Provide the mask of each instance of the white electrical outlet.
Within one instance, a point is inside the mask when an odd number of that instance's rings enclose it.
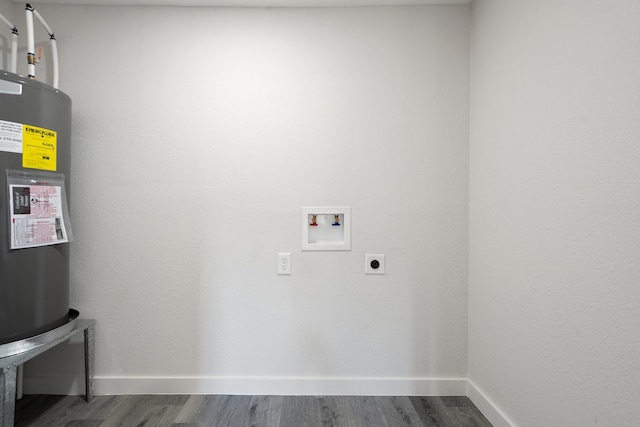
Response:
[[[277,275],[291,275],[291,253],[277,253]]]
[[[365,268],[364,270],[365,274],[376,274],[381,275],[385,274],[385,254],[365,254]]]

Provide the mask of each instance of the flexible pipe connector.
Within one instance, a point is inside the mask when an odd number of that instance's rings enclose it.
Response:
[[[12,31],[11,52],[11,58],[10,71],[13,73],[17,73],[17,69],[18,47],[18,31],[16,27],[13,27]]]
[[[0,15],[0,21],[4,22],[8,26],[11,28],[12,32],[11,49],[10,70],[13,74],[17,72],[17,61],[18,39],[18,31],[16,27],[2,15]]]
[[[56,90],[58,87],[58,83],[59,79],[58,72],[59,71],[58,64],[58,56],[57,43],[53,31],[39,13],[34,8],[33,13],[35,17],[36,17],[46,30],[50,37],[52,52],[53,79],[53,86]]]
[[[26,11],[27,42],[27,52],[28,74],[28,78],[35,79],[35,66],[36,62],[35,55],[34,29],[33,24],[33,7],[27,2],[25,11]]]
[[[13,24],[10,23],[4,16],[0,14],[0,21],[4,22],[7,25],[11,28],[14,28]]]

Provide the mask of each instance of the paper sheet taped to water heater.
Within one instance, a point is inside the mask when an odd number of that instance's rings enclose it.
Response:
[[[11,232],[11,249],[18,249],[64,243],[68,242],[68,237],[63,216],[63,204],[61,187],[48,185],[10,185],[10,210]]]

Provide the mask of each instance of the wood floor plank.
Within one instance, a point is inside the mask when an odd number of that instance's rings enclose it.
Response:
[[[380,407],[374,398],[355,396],[328,396],[321,398],[321,410],[323,426],[350,427],[386,427],[383,414]]]
[[[149,403],[151,406],[144,421],[140,425],[159,427],[170,427],[189,398],[185,395],[160,395],[155,397]]]
[[[103,421],[104,420],[76,420],[72,421],[67,422],[69,423],[64,424],[64,427],[100,427]]]
[[[174,425],[182,427],[185,426],[195,425],[197,417],[204,409],[207,403],[207,395],[190,395],[178,414],[174,421]]]
[[[221,396],[215,415],[211,420],[212,422],[204,425],[214,427],[226,427],[245,426],[250,424],[251,412],[251,396]]]
[[[105,396],[97,396],[89,403],[86,402],[83,397],[76,396],[77,400],[74,404],[74,413],[72,419],[77,420],[105,420],[113,410],[125,402],[129,396],[115,395],[109,395]]]
[[[67,427],[69,424],[79,420],[83,420],[87,417],[83,415],[88,415],[86,411],[92,409],[82,397],[78,396],[66,396],[66,398],[60,401],[60,407],[58,411],[48,411],[45,424],[40,422],[45,420],[41,417],[36,425],[43,427]]]
[[[280,422],[284,398],[281,396],[253,396],[250,403],[250,417],[248,427],[270,427],[279,426]]]
[[[163,405],[153,404],[147,406],[147,410],[140,412],[140,415],[134,424],[127,423],[122,425],[134,425],[138,427],[168,427],[173,423],[173,419],[175,419],[175,413],[172,417],[171,410],[171,405]],[[169,420],[166,418],[173,418]]]
[[[362,411],[361,416],[365,426],[378,427],[387,427],[388,425],[385,419],[380,402],[379,397],[359,396],[355,398],[360,402],[360,406]]]
[[[411,397],[409,398],[417,413],[425,427],[451,427],[455,426],[454,422],[449,413],[449,409],[447,408],[439,397],[430,397]]]
[[[27,396],[19,400],[20,404],[16,406],[16,427],[65,427],[69,424],[90,419],[103,421],[117,406],[125,400],[126,396],[97,396],[88,404],[81,396],[57,396],[37,395],[35,396]],[[60,406],[59,410],[51,405],[55,404]],[[43,405],[38,402],[48,402]]]
[[[83,420],[77,419],[79,421],[84,421],[103,420],[101,425],[106,427],[113,426],[126,426],[133,425],[141,427],[145,426],[162,427],[167,427],[171,425],[188,398],[188,396],[170,395],[142,395],[140,396],[127,396],[126,400],[132,402],[129,404],[120,404],[108,411],[103,410],[109,406],[104,406],[91,413]],[[68,424],[62,424],[66,427]]]
[[[20,412],[26,415],[24,418],[15,420],[14,425],[17,427],[25,427],[34,425],[39,422],[40,425],[48,427],[53,425],[59,417],[55,414],[60,412],[60,401],[65,400],[65,396],[56,396],[52,398],[51,396],[26,396],[18,401],[15,408],[16,414]],[[48,413],[47,420],[43,419],[39,415],[43,413]],[[66,405],[62,405],[63,409]]]
[[[112,427],[137,426],[143,421],[144,421],[149,411],[149,406],[151,396],[147,395],[133,395],[126,398],[121,404],[112,411],[104,421],[101,427]]]
[[[337,400],[330,397],[321,397],[319,401],[320,406],[321,420],[323,426],[328,427],[346,426],[347,421],[345,418],[342,406]]]
[[[388,426],[393,427],[415,426],[424,427],[423,424],[410,401],[408,397],[380,397],[379,400],[384,417]]]
[[[319,398],[311,396],[285,396],[283,400],[283,407],[279,427],[322,427],[322,416]]]
[[[169,427],[173,426],[175,420],[182,408],[182,405],[165,405],[162,417],[158,421],[158,426],[165,426]]]
[[[243,426],[247,424],[250,417],[250,406],[251,396],[218,395],[205,396],[204,405],[200,408],[199,413],[194,417],[194,426],[211,427]]]
[[[468,397],[464,396],[444,396],[439,398],[445,406],[454,426],[469,427],[492,427],[489,422]]]
[[[212,395],[204,396],[203,406],[199,408],[198,412],[194,418],[193,425],[197,427],[205,427],[203,426],[211,427],[216,425],[217,416],[220,410],[220,407],[224,405],[224,401],[229,396]]]

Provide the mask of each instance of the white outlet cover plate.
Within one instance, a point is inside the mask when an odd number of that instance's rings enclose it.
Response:
[[[291,275],[291,253],[277,253],[277,275]]]
[[[365,274],[370,274],[385,275],[385,254],[365,254]],[[371,267],[371,262],[375,260],[379,261],[379,268],[375,269]]]

